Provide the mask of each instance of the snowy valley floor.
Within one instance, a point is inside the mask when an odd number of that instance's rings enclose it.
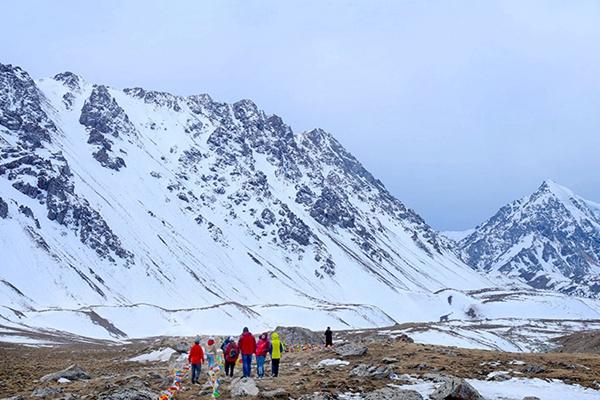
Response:
[[[361,399],[364,394],[389,385],[397,385],[418,391],[426,399],[439,383],[439,376],[450,375],[465,379],[487,399],[521,399],[526,396],[536,396],[541,399],[600,399],[600,355],[592,353],[568,353],[569,347],[546,353],[517,353],[463,348],[406,342],[400,334],[394,334],[395,329],[340,332],[336,334],[336,347],[345,342],[368,348],[367,353],[361,356],[340,356],[330,349],[315,347],[302,351],[284,354],[279,378],[269,378],[256,382],[262,393],[271,389],[284,389],[287,394],[283,398],[297,399],[304,395],[317,392],[329,393],[342,399]],[[189,344],[190,338],[154,338],[121,343],[93,341],[86,343],[76,338],[64,338],[62,345],[0,343],[0,398],[18,395],[29,398],[36,389],[55,388],[57,392],[46,397],[50,399],[111,399],[122,388],[145,389],[157,394],[170,384],[169,369],[178,357],[177,353],[171,350],[183,341]],[[79,364],[92,378],[88,380],[80,380],[67,383],[42,383],[38,380],[44,375],[66,368],[72,364]],[[211,398],[209,392],[186,381],[177,399]],[[362,376],[351,373],[360,364],[382,368],[372,376]],[[222,398],[230,398],[229,381],[225,380],[222,387]],[[599,340],[596,336],[581,338],[587,343]],[[581,346],[577,337],[563,342],[572,347],[573,340]],[[236,366],[236,376],[241,375],[241,367]],[[50,337],[40,338],[49,342]]]

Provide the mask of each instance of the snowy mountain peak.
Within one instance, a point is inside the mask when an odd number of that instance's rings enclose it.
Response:
[[[597,204],[578,196],[569,189],[547,179],[534,193],[503,207],[490,219],[477,227],[475,231],[458,243],[464,260],[475,268],[495,274],[503,274],[520,280],[534,287],[554,289],[568,293],[596,297],[600,296],[600,212]]]

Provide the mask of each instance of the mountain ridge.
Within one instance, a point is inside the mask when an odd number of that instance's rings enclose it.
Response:
[[[93,304],[124,305],[144,302],[167,308],[198,307],[233,301],[243,304],[272,304],[285,297],[287,304],[314,309],[321,304],[374,306],[389,313],[391,303],[417,293],[426,296],[442,288],[470,289],[491,286],[490,282],[456,258],[450,242],[435,232],[421,217],[390,194],[374,176],[330,134],[318,128],[297,134],[277,115],[267,115],[248,99],[229,104],[216,102],[208,95],[180,96],[137,88],[119,90],[105,85],[95,85],[69,71],[35,81],[19,67],[0,66],[0,228],[4,234],[0,244],[8,268],[1,269],[0,303],[18,310],[73,307]],[[363,324],[371,318],[366,311],[356,320]],[[392,312],[394,319],[407,311],[403,309]],[[335,307],[322,313],[335,315]]]

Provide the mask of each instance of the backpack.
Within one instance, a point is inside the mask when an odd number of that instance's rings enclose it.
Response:
[[[232,343],[229,351],[228,356],[230,359],[234,359],[237,358],[238,353],[238,349],[236,345],[233,343]]]

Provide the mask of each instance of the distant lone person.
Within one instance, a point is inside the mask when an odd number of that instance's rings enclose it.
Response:
[[[325,345],[326,347],[330,347],[333,346],[333,333],[329,327],[328,326],[325,332]]]
[[[238,347],[241,354],[243,367],[243,377],[250,377],[251,373],[251,368],[253,355],[256,351],[256,340],[247,327],[243,327],[243,332],[239,339],[238,343]]]
[[[204,359],[204,353],[200,344],[200,338],[197,337],[195,340],[195,344],[191,347],[188,357],[188,360],[191,365],[192,380],[192,384],[199,384],[198,380],[200,375],[201,369],[201,365]]]

